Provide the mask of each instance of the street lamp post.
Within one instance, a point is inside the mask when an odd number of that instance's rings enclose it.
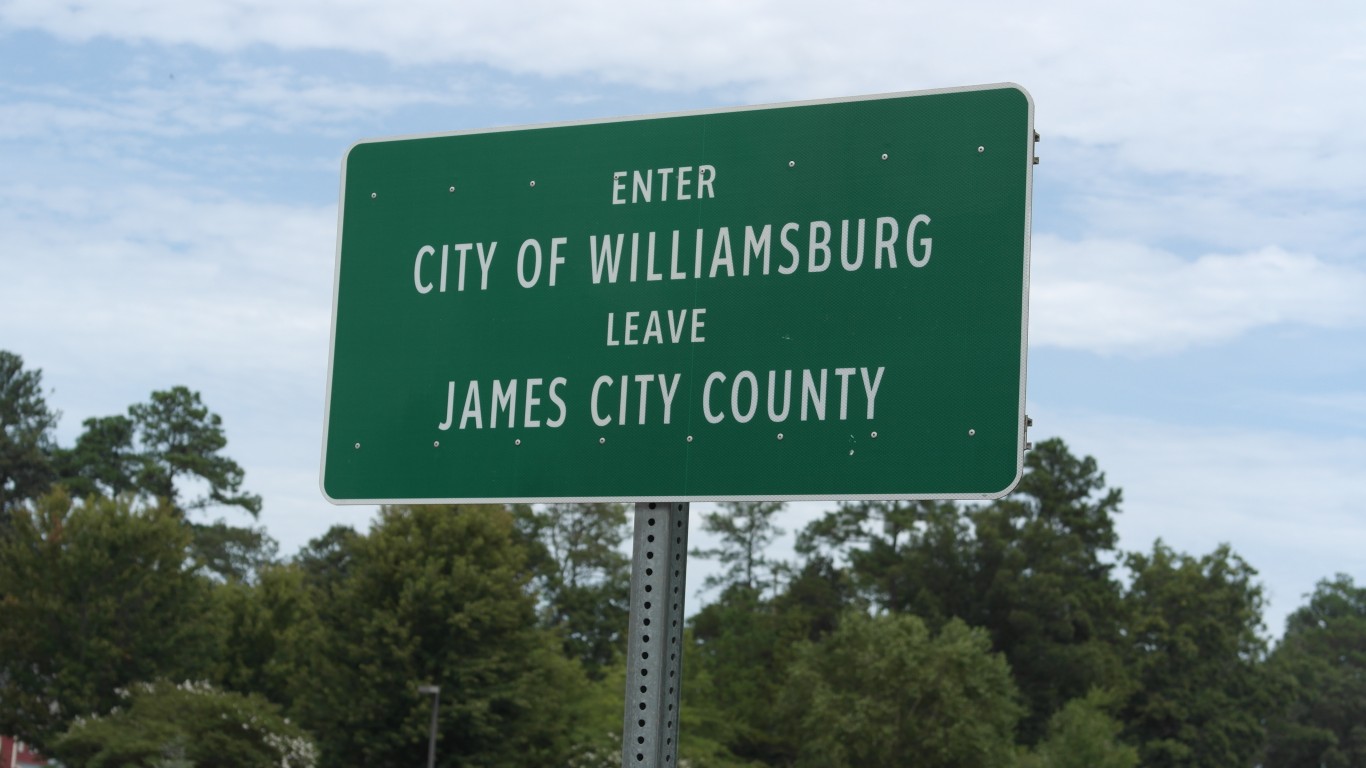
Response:
[[[428,768],[435,768],[435,760],[437,725],[440,689],[439,685],[422,685],[417,688],[420,694],[429,694],[433,695],[432,711],[429,737]]]

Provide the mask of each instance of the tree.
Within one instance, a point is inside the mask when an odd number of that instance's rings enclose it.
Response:
[[[1269,714],[1274,693],[1263,665],[1266,645],[1261,635],[1262,588],[1254,580],[1257,572],[1225,545],[1200,558],[1176,553],[1158,540],[1150,554],[1132,553],[1126,560],[1133,582],[1124,599],[1128,613],[1125,651],[1135,688],[1122,713],[1128,739],[1138,745],[1143,765],[1158,768],[1230,768],[1253,765],[1264,745],[1263,719]]]
[[[1366,588],[1356,587],[1351,577],[1340,573],[1333,579],[1320,581],[1307,603],[1288,617],[1285,635],[1270,659],[1270,667],[1290,683],[1290,690],[1268,724],[1268,744],[1264,764],[1269,768],[1366,768]]]
[[[321,536],[312,540],[295,555],[294,562],[301,570],[305,583],[318,592],[326,600],[330,600],[338,588],[349,576],[355,561],[354,546],[362,536],[349,526],[335,525]]]
[[[142,457],[135,449],[135,425],[131,418],[120,415],[105,417],[91,417],[83,422],[84,430],[71,449],[58,448],[54,455],[59,480],[76,498],[98,493],[112,498],[124,493],[136,492],[138,475],[142,464]]]
[[[1133,768],[1138,765],[1138,754],[1136,749],[1119,741],[1123,726],[1107,710],[1113,706],[1114,696],[1096,689],[1085,697],[1070,701],[1049,720],[1045,737],[1033,752],[1025,755],[1021,762],[1021,768]]]
[[[130,406],[129,413],[136,427],[143,454],[143,464],[138,479],[139,487],[146,492],[180,506],[176,479],[183,476],[196,477],[209,484],[208,494],[184,504],[183,509],[201,509],[213,504],[237,506],[255,516],[259,514],[262,502],[259,496],[241,492],[244,472],[236,462],[219,453],[227,444],[220,417],[202,404],[199,394],[183,386],[164,391],[153,391],[148,403]]]
[[[106,712],[119,702],[115,690],[135,682],[167,677],[182,679],[203,677],[215,654],[216,632],[210,617],[210,584],[194,574],[187,553],[190,536],[167,506],[137,506],[127,497],[115,500],[94,495],[77,504],[59,488],[32,503],[16,509],[9,532],[0,536],[0,732],[15,734],[44,751],[75,717]]]
[[[724,569],[721,574],[710,576],[703,582],[706,588],[738,583],[750,589],[761,589],[760,572],[765,569],[771,572],[779,565],[763,554],[768,546],[784,531],[773,522],[773,517],[787,506],[782,502],[724,502],[717,505],[720,510],[704,514],[703,528],[706,532],[720,537],[717,547],[709,549],[694,549],[691,554],[698,557],[718,560]]]
[[[221,623],[224,629],[222,652],[212,678],[226,689],[242,693],[256,693],[292,712],[303,691],[309,687],[316,653],[323,641],[323,630],[318,614],[317,593],[308,587],[302,569],[296,565],[274,565],[262,569],[254,582],[232,581],[221,585],[214,591]]]
[[[525,549],[518,544],[511,514],[501,506],[398,506],[383,508],[372,532],[343,543],[347,564],[335,574],[330,595],[317,603],[323,635],[306,688],[295,706],[305,726],[317,735],[324,764],[386,764],[405,755],[421,758],[427,747],[430,700],[416,693],[418,684],[431,683],[442,687],[437,761],[442,765],[531,767],[557,764],[568,755],[576,715],[571,705],[587,684],[577,665],[563,657],[556,635],[536,623],[534,599],[526,588],[530,576]]]
[[[278,544],[266,531],[264,527],[245,527],[228,525],[225,520],[220,519],[211,524],[187,523],[192,532],[195,560],[200,567],[228,581],[253,581],[263,569],[275,564]]]
[[[981,602],[976,593],[974,553],[975,543],[960,507],[951,502],[927,501],[859,501],[839,504],[839,508],[809,525],[798,538],[798,551],[810,557],[821,551],[846,561],[855,584],[870,601],[890,611],[912,613],[926,619],[934,629],[956,616],[970,623],[981,620]]]
[[[1030,710],[1021,725],[1022,740],[1030,745],[1042,737],[1047,720],[1068,701],[1083,696],[1094,687],[1117,688],[1124,686],[1123,663],[1116,649],[1122,617],[1120,587],[1111,574],[1117,541],[1113,520],[1122,500],[1121,490],[1107,487],[1093,457],[1078,458],[1057,438],[1040,442],[1026,457],[1024,475],[1013,494],[972,513],[975,537],[975,576],[981,607],[965,617],[990,631],[995,648],[1005,654]]]
[[[6,511],[23,500],[35,498],[45,492],[54,476],[50,456],[54,444],[51,433],[60,415],[48,408],[43,397],[40,370],[24,370],[22,357],[0,349],[0,527],[2,529]]]
[[[779,714],[772,708],[781,687],[792,638],[785,637],[771,604],[756,590],[740,582],[726,587],[716,601],[704,607],[690,619],[692,645],[684,649],[683,709],[699,706],[724,712],[724,732],[715,734],[735,755],[776,764],[783,763],[792,751],[777,727]],[[688,681],[695,676],[707,684],[701,689]]]
[[[1067,701],[1084,695],[1093,687],[1111,688],[1123,685],[1123,663],[1115,650],[1121,618],[1119,585],[1111,575],[1117,540],[1113,525],[1122,497],[1119,489],[1108,489],[1093,457],[1077,458],[1060,439],[1043,440],[1026,457],[1023,477],[1012,495],[988,505],[966,510],[950,502],[866,501],[846,504],[808,527],[798,539],[801,552],[823,551],[845,559],[855,582],[869,599],[886,610],[920,615],[933,630],[956,618],[989,631],[995,650],[1004,652],[1029,709],[1021,724],[1022,741],[1032,745],[1042,736],[1048,719]]]
[[[563,633],[565,654],[581,661],[592,676],[600,677],[607,668],[615,666],[620,656],[629,612],[630,558],[621,550],[626,534],[627,514],[623,504],[553,504],[542,507],[520,506],[515,510],[517,525],[530,552],[535,585],[542,599],[541,611],[546,625]]]
[[[871,616],[858,612],[847,614],[839,628],[819,643],[803,643],[790,669],[778,707],[789,724],[789,735],[798,750],[795,766],[876,768],[908,765],[965,767],[1010,765],[1014,755],[1013,729],[1021,711],[1004,657],[990,652],[990,641],[985,633],[953,620],[935,637],[918,617],[900,615]]]
[[[76,720],[53,744],[52,755],[69,764],[99,768],[136,765],[157,768],[192,766],[199,768],[240,768],[246,766],[283,766],[287,768],[310,768],[317,764],[317,750],[308,735],[280,714],[277,707],[258,696],[219,691],[206,683],[138,683],[120,691],[121,706],[110,713]]]

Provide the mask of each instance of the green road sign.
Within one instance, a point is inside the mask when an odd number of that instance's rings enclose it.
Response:
[[[352,147],[344,163],[322,477],[323,494],[335,502],[909,498],[991,498],[1012,489],[1022,465],[1033,114],[1031,98],[1017,85],[996,86],[362,142]]]

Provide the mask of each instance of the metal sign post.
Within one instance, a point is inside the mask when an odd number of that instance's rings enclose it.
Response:
[[[635,512],[622,761],[623,768],[670,768],[677,764],[683,645],[684,605],[690,504],[681,502],[643,502],[635,504]]]

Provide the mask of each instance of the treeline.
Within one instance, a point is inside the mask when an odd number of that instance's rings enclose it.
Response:
[[[629,581],[628,510],[618,505],[384,507],[367,533],[336,527],[285,560],[263,530],[195,519],[232,506],[254,515],[261,500],[242,491],[242,470],[226,456],[222,421],[184,387],[156,393],[124,415],[88,420],[73,447],[57,446],[39,372],[0,351],[0,732],[16,735],[72,766],[391,765],[425,760],[431,698],[416,691],[423,683],[440,685],[438,764],[452,766],[619,766]],[[727,504],[697,520],[716,546],[692,555],[717,561],[710,601],[692,616],[685,650],[680,764],[691,766],[1366,766],[1366,592],[1344,575],[1321,583],[1272,649],[1262,625],[1263,596],[1253,568],[1225,546],[1203,556],[1177,552],[1159,542],[1142,552],[1119,551],[1113,524],[1123,502],[1091,458],[1077,458],[1057,439],[1036,446],[1017,493],[991,504],[861,502],[842,505],[797,533],[795,561],[772,558],[784,506],[776,503]]]

